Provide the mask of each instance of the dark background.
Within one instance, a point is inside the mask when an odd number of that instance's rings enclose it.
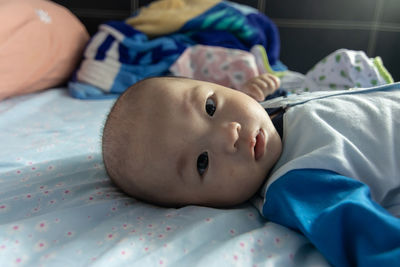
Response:
[[[370,57],[380,56],[384,64],[393,77],[395,81],[400,81],[400,0],[304,0],[300,1],[286,0],[250,0],[248,1],[234,1],[252,6],[263,12],[273,20],[279,28],[281,40],[281,51],[280,58],[282,62],[288,66],[290,70],[306,73],[314,64],[332,52],[340,48],[345,48],[355,50],[363,50]],[[108,20],[124,20],[141,6],[148,4],[152,0],[55,0],[55,2],[67,7],[78,16],[86,26],[90,34],[94,34],[97,30],[97,26],[101,23]]]

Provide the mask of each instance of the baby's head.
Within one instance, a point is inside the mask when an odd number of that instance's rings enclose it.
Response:
[[[117,100],[108,117],[103,131],[103,156],[106,169],[112,180],[125,192],[138,199],[164,206],[179,206],[193,204],[219,207],[235,205],[248,200],[260,187],[269,171],[279,158],[282,146],[280,138],[265,110],[252,98],[240,92],[216,84],[183,78],[169,77],[147,79],[137,83],[131,87]]]

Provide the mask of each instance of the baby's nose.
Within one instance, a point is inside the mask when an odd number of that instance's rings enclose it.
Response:
[[[219,137],[219,142],[221,142],[223,149],[227,152],[235,152],[237,149],[237,143],[239,139],[239,133],[241,129],[241,125],[237,122],[230,122],[221,126]]]

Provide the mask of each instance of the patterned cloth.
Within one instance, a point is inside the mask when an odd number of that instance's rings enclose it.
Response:
[[[302,267],[314,263],[319,266],[329,266],[318,251],[301,235],[286,228],[264,220],[253,206],[249,203],[230,209],[217,209],[195,206],[173,209],[162,208],[140,202],[121,193],[111,182],[105,172],[101,155],[101,129],[107,113],[112,105],[113,100],[87,101],[70,98],[65,87],[0,101],[0,136],[2,143],[0,154],[0,266],[94,266],[194,266],[252,266],[256,263],[262,266],[273,266]]]
[[[170,68],[171,73],[176,76],[181,76],[216,83],[231,88],[240,89],[244,83],[250,79],[259,75],[260,73],[255,60],[254,55],[246,51],[235,49],[231,49],[219,47],[197,45],[187,48],[185,51]]]
[[[213,46],[196,45],[188,48],[183,53],[169,69],[172,74],[176,76],[181,76],[211,82],[235,89],[240,90],[245,82],[253,78],[267,72],[282,76],[285,72],[282,71],[278,72],[273,70],[268,61],[264,47],[260,45],[253,46],[249,52],[243,50],[226,48]],[[286,67],[282,65],[280,69]]]
[[[345,49],[340,49],[327,56],[315,65],[305,76],[294,73],[288,73],[282,82],[288,84],[286,89],[292,93],[296,93],[318,91],[345,90],[352,88],[361,88],[381,85],[393,83],[393,79],[384,66],[380,57],[370,58],[362,51],[357,51]],[[289,86],[291,82],[294,86]]]
[[[332,90],[339,90],[348,89],[353,87],[358,88],[362,88],[393,83],[393,80],[388,72],[385,70],[379,57],[374,59],[370,58],[362,51],[356,51],[344,49],[340,49],[327,56],[312,68],[306,75],[321,87],[328,88]],[[311,92],[314,88],[310,88]]]
[[[196,44],[200,44],[238,49],[247,51],[257,44],[262,45],[267,52],[271,65],[279,63],[279,57],[280,43],[278,30],[274,23],[267,17],[253,8],[228,2],[220,2],[203,13],[187,21],[179,30],[169,34],[150,39],[147,35],[122,21],[107,22],[101,25],[98,32],[93,36],[86,49],[83,60],[69,84],[70,93],[73,97],[87,99],[115,98],[136,82],[147,77],[169,75],[168,69],[186,48]]]

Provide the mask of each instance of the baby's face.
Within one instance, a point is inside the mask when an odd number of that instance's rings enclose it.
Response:
[[[131,130],[137,132],[136,139],[132,144],[132,151],[140,147],[140,154],[135,154],[136,158],[142,157],[146,161],[135,168],[141,175],[141,181],[142,186],[154,187],[154,195],[160,202],[185,204],[196,204],[212,206],[225,206],[238,204],[250,198],[257,190],[263,182],[268,172],[280,156],[282,143],[279,136],[266,112],[255,100],[240,92],[216,84],[186,79],[162,78],[154,80],[152,88],[148,90],[149,96],[141,104],[145,106],[146,114],[140,118],[140,127]]]

